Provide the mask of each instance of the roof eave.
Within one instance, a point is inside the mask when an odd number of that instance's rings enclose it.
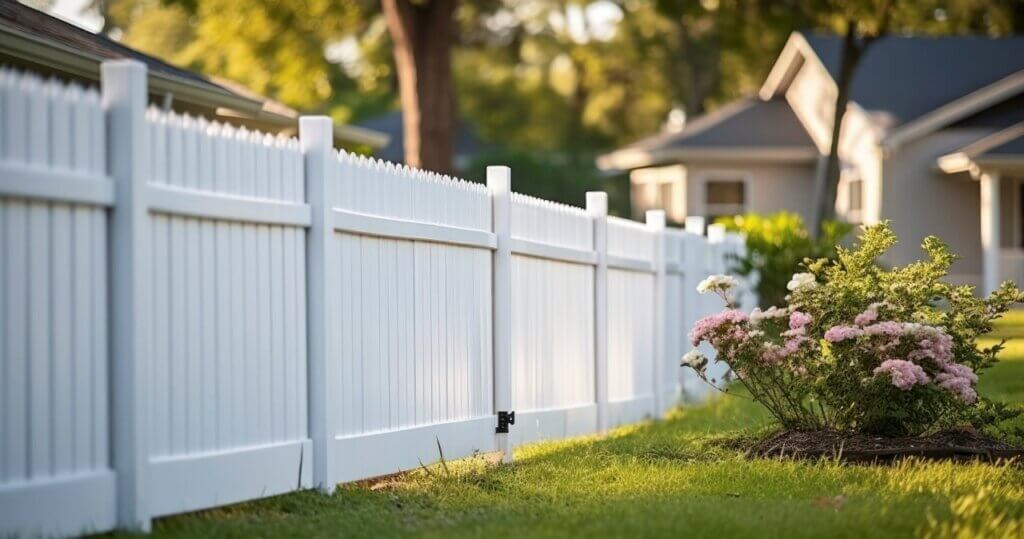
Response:
[[[6,55],[28,63],[36,64],[53,70],[66,72],[81,78],[98,82],[100,78],[100,64],[107,59],[24,33],[12,28],[0,26],[0,55]],[[202,86],[189,80],[159,72],[148,71],[149,92],[160,95],[171,94],[175,100],[206,107],[225,107],[249,114],[258,113],[262,108],[262,103],[233,94],[225,90]]]
[[[390,135],[369,129],[335,122],[333,132],[336,141],[359,145],[365,145],[375,149],[383,148],[390,140]],[[225,118],[251,119],[271,125],[281,127],[298,128],[298,116],[289,116],[262,109],[255,114],[244,113],[226,108],[219,108],[216,112],[217,116]]]
[[[946,104],[892,131],[881,142],[882,148],[888,151],[897,149],[901,146],[921,138],[987,107],[1024,92],[1024,70],[1020,70],[1006,77]]]
[[[773,148],[755,147],[705,148],[695,147],[692,148],[679,148],[651,151],[632,149],[623,149],[600,157],[597,161],[598,167],[603,170],[626,170],[692,161],[708,161],[729,160],[735,162],[786,163],[791,164],[812,164],[821,156],[815,148],[786,147]]]

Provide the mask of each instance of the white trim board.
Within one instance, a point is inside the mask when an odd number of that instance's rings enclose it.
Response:
[[[111,469],[32,481],[6,483],[0,486],[0,536],[74,536],[95,532],[102,532],[112,529],[116,523],[115,478]]]
[[[644,395],[628,399],[620,400],[613,400],[608,403],[609,421],[609,426],[617,426],[635,423],[655,416],[655,400],[653,395]]]
[[[333,226],[335,231],[390,238],[423,241],[488,249],[492,250],[497,247],[496,235],[490,232],[454,226],[420,222],[366,214],[335,208],[333,208]]]
[[[597,252],[552,244],[512,237],[511,242],[512,253],[518,255],[583,265],[597,265]]]
[[[597,429],[597,403],[588,403],[569,407],[518,411],[516,413],[516,422],[510,429],[510,435],[515,445],[546,439],[557,439],[574,437],[594,433]]]
[[[337,436],[331,441],[329,450],[336,454],[332,482],[342,483],[412,470],[440,460],[439,443],[445,460],[452,460],[484,452],[496,451],[495,427],[497,423],[496,416],[488,415],[471,419],[413,427],[397,430],[355,435]]]
[[[312,440],[306,439],[294,441],[177,457],[150,459],[147,480],[150,487],[147,503],[155,517],[220,506],[312,487]]]
[[[151,183],[147,186],[147,207],[152,212],[191,217],[240,222],[305,227],[311,224],[311,210],[307,204],[241,196],[210,191],[204,191]]]
[[[115,187],[113,181],[107,176],[95,174],[85,174],[70,170],[53,169],[45,167],[18,164],[7,162],[0,162],[0,196],[6,196],[58,202],[76,203],[100,206],[113,206],[115,195]]]

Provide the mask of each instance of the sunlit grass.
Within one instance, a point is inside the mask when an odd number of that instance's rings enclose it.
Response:
[[[1014,465],[907,462],[893,466],[849,466],[826,460],[812,463],[749,458],[713,443],[715,439],[763,430],[770,420],[763,410],[748,399],[726,396],[701,405],[676,409],[667,420],[620,428],[604,439],[595,436],[519,447],[514,466],[498,466],[483,458],[466,459],[396,477],[374,485],[344,486],[331,498],[307,492],[157,521],[153,535],[173,537],[209,536],[232,537],[371,537],[409,536],[432,537],[862,537],[1022,537],[1024,531],[1024,468]],[[1003,354],[1005,361],[981,376],[980,393],[1010,403],[1024,403],[1024,343],[1014,341]],[[999,329],[1006,335],[1019,330],[1006,324]],[[1014,313],[1012,318],[1024,324],[1024,313]]]

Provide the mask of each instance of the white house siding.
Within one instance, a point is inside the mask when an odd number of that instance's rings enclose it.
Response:
[[[746,211],[765,214],[785,210],[798,213],[808,222],[811,217],[815,168],[815,164],[787,164],[746,162],[742,163],[728,162],[702,162],[687,165],[687,185],[686,189],[687,215],[705,216],[704,202],[705,182],[715,179],[743,179],[746,183]]]
[[[953,281],[979,285],[981,273],[981,258],[979,212],[980,196],[978,183],[967,179],[965,175],[949,176],[936,171],[936,160],[939,156],[961,148],[985,135],[988,131],[975,129],[946,129],[898,148],[885,158],[883,166],[885,180],[882,185],[881,218],[890,220],[900,241],[885,258],[887,263],[899,265],[906,264],[921,257],[920,244],[924,237],[934,234],[949,244],[952,250],[964,258],[954,264],[951,274]]]

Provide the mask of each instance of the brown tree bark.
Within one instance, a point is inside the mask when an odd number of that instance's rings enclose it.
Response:
[[[382,0],[382,6],[393,43],[403,121],[405,162],[411,166],[446,173],[452,172],[453,145],[457,122],[455,111],[455,96],[451,65],[451,52],[455,29],[454,12],[458,0]]]
[[[857,19],[847,19],[847,27],[844,35],[840,63],[840,70],[837,83],[837,93],[834,112],[829,155],[823,172],[817,179],[815,189],[815,206],[812,214],[813,222],[809,232],[816,238],[820,238],[825,221],[835,219],[835,205],[841,173],[841,162],[839,154],[840,136],[845,115],[850,99],[850,93],[854,74],[863,56],[873,42],[886,34],[890,17],[891,0],[883,0],[878,11],[878,27],[874,35],[860,36]]]
[[[820,237],[823,222],[835,218],[835,203],[841,171],[841,164],[839,154],[840,135],[844,116],[849,103],[852,78],[863,51],[857,41],[857,20],[848,20],[840,62],[840,72],[836,82],[838,91],[835,103],[829,154],[823,174],[818,179],[816,190],[816,206],[813,215],[815,221],[811,229],[814,237]]]

